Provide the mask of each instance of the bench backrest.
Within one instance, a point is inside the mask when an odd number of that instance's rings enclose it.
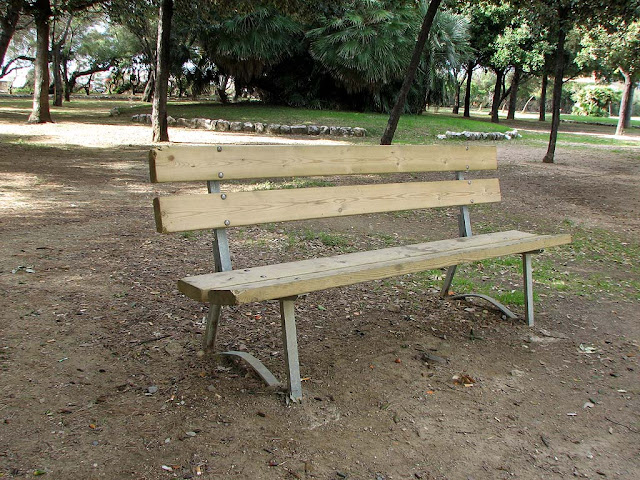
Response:
[[[437,207],[458,206],[501,201],[498,179],[464,179],[464,172],[479,170],[495,170],[497,166],[496,148],[492,146],[307,146],[292,145],[218,146],[161,146],[149,152],[151,182],[208,181],[210,193],[189,195],[172,195],[153,199],[157,230],[162,233],[206,229],[223,229],[228,227],[285,221]],[[458,172],[456,180],[423,182],[412,182],[231,192],[220,190],[218,182],[226,180],[420,172],[448,172]]]

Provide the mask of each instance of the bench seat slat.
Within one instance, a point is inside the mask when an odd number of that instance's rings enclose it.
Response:
[[[470,237],[424,243],[301,261],[234,271],[188,277],[179,281],[179,291],[196,300],[223,305],[231,305],[287,297],[333,287],[342,286],[453,265],[506,255],[524,253],[571,242],[570,235],[539,235],[516,231],[507,231]]]
[[[363,185],[240,192],[228,192],[224,196],[207,194],[167,196],[155,199],[154,204],[157,228],[160,233],[250,225],[282,221],[287,221],[437,207],[466,205],[472,203],[500,202],[499,179],[480,179],[471,181],[459,180],[448,181]]]
[[[150,152],[149,161],[152,182],[244,179],[261,178],[318,176],[335,175],[478,170],[495,170],[497,166],[496,148],[492,146],[393,145],[389,146],[372,145],[355,147],[347,145],[316,146],[272,145],[244,145],[212,147],[204,146],[171,145],[158,147]]]

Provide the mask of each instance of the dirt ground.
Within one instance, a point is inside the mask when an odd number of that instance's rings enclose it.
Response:
[[[640,478],[639,302],[620,295],[577,295],[545,289],[536,305],[536,327],[505,320],[485,305],[441,300],[434,291],[414,292],[412,276],[309,294],[298,303],[297,316],[305,401],[300,405],[286,406],[281,392],[269,390],[242,365],[221,363],[200,351],[205,307],[177,293],[178,278],[210,270],[210,234],[162,235],[155,233],[151,198],[176,190],[175,186],[149,185],[146,158],[150,128],[129,125],[121,118],[28,127],[20,115],[0,109],[0,295],[0,478],[95,479],[235,478],[250,479],[447,479]],[[514,143],[498,145],[503,203],[471,213],[474,225],[549,233],[568,231],[571,225],[612,231],[625,242],[637,245],[640,232],[640,148],[559,148],[556,165],[541,165],[544,149]],[[383,233],[398,242],[451,237],[457,229],[454,211],[433,215],[383,215],[273,227],[231,230],[232,254],[236,268],[340,251],[315,240],[306,245],[290,245],[290,233],[300,228],[346,234],[355,247],[379,247]],[[284,377],[277,304],[268,302],[225,310],[219,348],[250,350],[280,377]],[[579,256],[557,254],[558,270],[586,276],[599,270],[618,279],[629,272],[613,261],[581,262]],[[227,143],[275,140],[251,136],[173,129],[172,139],[185,142]],[[463,374],[475,380],[472,386],[457,385],[452,377]],[[509,274],[486,280],[509,287]]]

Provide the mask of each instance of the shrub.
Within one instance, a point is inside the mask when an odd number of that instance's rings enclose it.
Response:
[[[573,93],[572,98],[575,102],[572,113],[578,115],[601,117],[609,117],[609,107],[613,102],[618,101],[619,93],[608,87],[594,85],[585,87]]]

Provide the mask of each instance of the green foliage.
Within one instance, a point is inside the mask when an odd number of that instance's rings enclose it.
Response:
[[[358,0],[352,8],[347,9],[333,17],[322,17],[320,26],[305,33],[310,42],[310,51],[312,58],[318,62],[350,93],[365,91],[378,92],[383,85],[401,80],[411,54],[419,18],[416,10],[406,7],[387,9],[386,2],[375,0]]]
[[[86,22],[79,22],[74,27],[72,39],[65,48],[67,57],[75,63],[77,70],[86,70],[94,68],[105,68],[116,65],[123,59],[128,59],[135,55],[138,49],[135,39],[131,34],[122,28],[108,24],[106,29],[97,30],[94,26],[89,27]]]
[[[457,85],[455,74],[472,56],[472,48],[470,44],[469,23],[466,17],[454,14],[445,10],[437,13],[434,22],[423,64],[424,78],[422,85],[426,92],[426,104],[444,105],[452,94]],[[417,109],[413,108],[412,111],[417,113]]]
[[[640,75],[640,22],[636,21],[629,23],[619,19],[611,31],[601,26],[591,29],[581,28],[582,38],[580,44],[582,48],[577,57],[577,62],[582,65],[587,66],[596,71],[605,78],[616,78],[621,71],[631,75],[636,82]]]
[[[572,113],[576,115],[603,117],[609,117],[609,107],[612,102],[619,100],[620,95],[609,87],[599,86],[587,86],[575,92],[572,97],[575,102]]]
[[[541,69],[544,65],[545,55],[551,51],[551,45],[540,34],[539,27],[535,28],[524,20],[522,23],[515,23],[506,27],[503,33],[499,35],[493,45],[495,50],[491,58],[491,63],[502,68],[516,66],[522,69],[524,73],[534,72]]]
[[[267,68],[291,56],[299,50],[302,33],[301,26],[292,18],[281,14],[272,8],[258,8],[250,13],[240,14],[202,28],[198,35],[200,42],[211,60],[217,65],[222,72],[232,75],[243,83],[247,83],[263,75]]]
[[[137,39],[138,53],[143,56],[142,63],[151,64],[155,61],[155,52],[157,33],[157,25],[158,7],[154,1],[150,0],[112,0],[106,4],[106,10],[111,21],[116,24],[122,26],[132,35]]]
[[[208,60],[218,73],[235,77],[237,89],[244,88],[270,103],[313,108],[340,108],[385,111],[390,108],[404,76],[427,3],[421,2],[378,0],[354,0],[347,2],[319,4],[314,12],[305,7],[297,14],[290,14],[294,2],[260,2],[252,6],[245,1],[238,10],[224,9],[211,3],[201,5],[191,14],[178,16],[194,19],[184,28],[195,33],[198,62],[191,58],[191,64],[199,65],[200,60]],[[452,69],[458,67],[469,50],[466,19],[442,11],[437,18],[431,35],[430,46],[419,71],[417,86],[410,97],[410,111],[419,113],[428,101],[442,101],[449,86]],[[179,69],[174,69],[174,78],[183,77]]]
[[[516,13],[509,4],[503,4],[499,5],[494,3],[481,1],[467,4],[462,10],[469,20],[470,30],[470,41],[475,53],[475,63],[487,66],[491,66],[491,60],[496,52],[498,36],[507,28]]]
[[[427,4],[420,1],[420,9],[403,2],[397,3],[374,0],[360,0],[344,7],[344,12],[335,12],[333,17],[321,17],[319,26],[307,32],[311,56],[336,82],[338,89],[343,89],[351,102],[350,107],[361,110],[390,111],[405,74]],[[412,113],[421,113],[427,103],[439,103],[445,98],[447,89],[455,85],[452,72],[465,61],[470,51],[467,19],[443,10],[436,15],[427,46],[407,102],[407,110]]]

